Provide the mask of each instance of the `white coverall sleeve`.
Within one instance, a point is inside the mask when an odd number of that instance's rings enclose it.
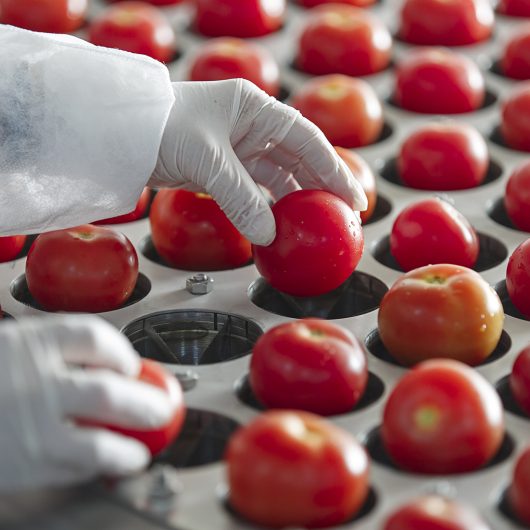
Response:
[[[0,236],[61,229],[131,211],[155,167],[162,136],[174,98],[167,68],[162,64],[143,56],[97,47],[74,37],[36,33],[0,24]]]

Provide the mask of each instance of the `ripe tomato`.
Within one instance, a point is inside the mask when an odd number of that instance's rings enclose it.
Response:
[[[381,434],[386,450],[398,466],[412,472],[432,474],[464,473],[482,468],[496,453],[502,442],[504,434],[504,423],[502,403],[494,388],[478,372],[459,362],[446,359],[434,359],[420,364],[403,376],[395,386],[385,406]]]
[[[238,0],[194,0],[195,10],[195,17],[194,24],[197,31],[204,35],[213,37],[222,36],[229,36],[245,38],[262,36],[279,30],[283,23],[286,10],[286,0],[246,0],[242,2]]]
[[[525,81],[516,88],[502,104],[501,130],[505,143],[510,147],[518,150],[530,152],[530,81]]]
[[[509,381],[512,394],[514,398],[523,411],[530,417],[530,346],[528,346],[519,353],[513,365]]]
[[[511,300],[516,307],[525,317],[530,319],[530,239],[527,239],[517,247],[509,259],[507,268],[506,279],[506,285],[509,296]]]
[[[102,312],[116,309],[126,302],[132,293],[138,277],[138,260],[136,252],[130,241],[122,234],[111,229],[89,225],[84,225],[70,229],[54,231],[39,235],[31,247],[26,262],[26,277],[29,291],[39,304],[50,311]]]
[[[370,167],[360,156],[353,152],[341,147],[336,147],[335,149],[352,172],[355,178],[360,182],[368,200],[368,206],[366,210],[360,213],[362,223],[366,223],[372,216],[377,202],[377,194],[375,177]]]
[[[291,527],[318,528],[339,524],[354,516],[359,510],[367,497],[369,485],[369,460],[362,446],[347,432],[317,416],[309,413],[289,411],[269,411],[259,416],[235,433],[229,442],[226,454],[228,479],[230,492],[230,502],[237,512],[257,524],[272,527]]]
[[[528,501],[528,493],[530,490],[530,447],[527,447],[520,455],[516,461],[511,484],[509,490],[509,499],[512,508],[520,520],[527,525],[530,525],[530,504]]]
[[[429,123],[418,129],[410,135],[402,145],[397,160],[399,176],[406,185],[418,189],[444,191],[467,189],[480,185],[485,179],[489,163],[488,147],[482,135],[473,127],[464,123],[456,122]]]
[[[378,323],[380,336],[389,353],[401,364],[409,366],[430,358],[440,357],[454,359],[474,366],[484,361],[495,349],[501,336],[504,318],[503,308],[499,297],[490,285],[476,272],[461,266],[446,264],[437,264],[419,268],[409,272],[398,279],[382,300],[378,315]]]
[[[508,216],[514,225],[521,230],[530,232],[530,162],[525,162],[516,169],[510,176],[507,183],[504,198],[504,202]]]
[[[0,0],[0,18],[2,23],[11,25],[35,31],[54,33],[67,33],[72,32],[79,28],[84,22],[87,9],[87,0]]]
[[[300,190],[285,196],[273,205],[272,209],[276,223],[276,238],[268,247],[252,245],[255,264],[258,270],[271,286],[283,292],[297,296],[314,296],[326,293],[341,285],[353,272],[363,254],[364,240],[361,226],[355,214],[346,203],[336,196],[328,192],[320,190]]]
[[[269,330],[259,338],[253,349],[250,367],[250,384],[255,394],[262,404],[271,408],[299,409],[325,416],[350,412],[365,392],[368,376],[366,356],[363,348],[356,338],[347,330],[335,324],[319,319],[304,319],[279,325]]]
[[[500,0],[497,9],[499,13],[511,16],[522,17],[530,17],[530,0]]]
[[[106,9],[89,27],[89,41],[96,45],[119,49],[149,56],[161,62],[169,62],[175,54],[175,35],[171,26],[159,9],[139,1],[126,1]]]
[[[0,237],[0,263],[10,261],[15,259],[20,253],[26,241],[27,237],[26,235],[18,235],[14,236],[8,236]]]
[[[467,219],[447,201],[437,198],[433,198],[416,202],[402,210],[394,222],[390,236],[390,247],[391,253],[403,270],[407,271],[430,264],[448,263],[472,268],[475,264],[479,253],[479,240],[476,232]]]
[[[427,495],[410,501],[392,513],[386,521],[383,530],[490,530],[489,526],[484,522],[476,511],[465,505],[443,497],[434,495]]]
[[[273,97],[278,97],[280,89],[280,74],[278,64],[268,49],[252,42],[234,38],[227,37],[210,40],[200,46],[191,64],[189,76],[190,81],[211,81],[235,78],[241,78],[249,80]]]
[[[365,146],[374,142],[379,138],[383,127],[383,113],[381,104],[372,87],[361,79],[356,79],[338,74],[312,79],[298,90],[292,99],[292,106],[298,109],[307,118],[314,123],[323,131],[330,143],[341,147],[350,148]]]
[[[251,244],[237,230],[214,200],[207,194],[190,192],[183,190],[163,189],[158,192],[151,206],[150,219],[152,240],[158,254],[172,266],[183,269],[207,271],[229,269],[239,267],[249,262],[251,258]]]
[[[312,10],[304,24],[298,44],[297,56],[295,61],[298,68],[313,75],[318,75],[338,73],[353,76],[359,76],[371,74],[385,69],[389,64],[391,57],[392,39],[388,30],[381,21],[362,9],[343,4],[323,5]]]
[[[526,25],[509,40],[505,46],[501,60],[500,67],[505,76],[516,79],[523,80],[530,80],[530,26]]]
[[[475,62],[463,55],[440,48],[441,49],[422,49],[411,52],[397,66],[394,100],[397,105],[405,109],[419,113],[438,114],[455,114],[473,111],[481,107],[485,98],[485,84],[483,76]]]
[[[360,7],[366,7],[374,4],[378,0],[298,0],[299,4],[305,7],[312,7],[323,4],[334,3],[345,4]]]
[[[399,34],[401,39],[412,44],[450,46],[469,45],[488,39],[491,35],[494,23],[494,14],[489,0],[405,0],[401,13],[401,20]]]
[[[145,187],[141,194],[139,199],[135,208],[132,212],[111,218],[100,220],[93,223],[97,225],[108,224],[115,224],[132,222],[141,218],[145,215],[151,198],[151,191],[149,188]]]

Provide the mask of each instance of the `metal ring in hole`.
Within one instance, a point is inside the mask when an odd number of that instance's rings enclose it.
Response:
[[[497,223],[513,230],[524,233],[525,231],[518,229],[512,222],[508,215],[505,205],[503,196],[496,198],[487,211],[489,217]]]
[[[501,300],[504,310],[505,314],[523,320],[530,321],[530,318],[528,318],[520,312],[512,302],[508,293],[505,279],[496,284],[494,288],[498,295]]]
[[[392,210],[392,205],[390,201],[384,196],[378,193],[377,195],[375,207],[371,217],[363,223],[363,227],[374,223],[384,218],[389,215]]]
[[[315,317],[329,319],[337,319],[361,315],[377,309],[383,297],[388,290],[387,286],[380,280],[366,273],[355,271],[348,280],[336,289],[323,295],[312,297],[296,297],[280,292],[269,285],[264,278],[259,278],[249,286],[249,297],[252,302],[259,307],[273,313],[293,318]]]
[[[500,397],[502,402],[505,409],[513,414],[530,421],[530,418],[521,408],[516,401],[511,390],[510,385],[510,376],[508,375],[499,380],[495,385],[495,387]]]

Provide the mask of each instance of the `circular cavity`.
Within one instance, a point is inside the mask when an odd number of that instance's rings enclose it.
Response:
[[[504,313],[512,317],[527,321],[530,321],[530,318],[525,317],[515,306],[511,300],[508,293],[506,286],[506,281],[502,280],[495,285],[495,289],[501,301],[504,309]]]
[[[527,420],[530,420],[530,419],[520,407],[516,401],[511,390],[510,385],[510,375],[507,375],[499,380],[495,385],[495,387],[500,397],[503,404],[505,410],[511,413]]]
[[[487,210],[488,216],[497,223],[506,227],[520,232],[524,232],[515,227],[508,215],[505,205],[503,196],[500,196],[492,202],[491,206]]]
[[[363,223],[363,227],[369,225],[381,220],[390,214],[392,210],[392,205],[390,201],[384,196],[378,193],[375,208],[369,220]]]

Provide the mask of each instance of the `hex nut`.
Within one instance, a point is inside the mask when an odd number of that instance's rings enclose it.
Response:
[[[187,291],[194,295],[203,295],[208,293],[212,291],[214,282],[213,278],[203,273],[200,273],[190,277],[186,281],[186,287]]]

